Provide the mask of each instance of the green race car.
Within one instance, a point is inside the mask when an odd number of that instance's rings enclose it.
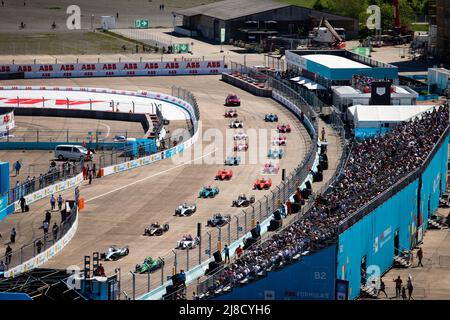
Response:
[[[164,262],[161,258],[155,259],[154,260],[151,256],[145,258],[143,264],[141,264],[143,265],[137,264],[135,268],[135,273],[140,273],[140,274],[153,272],[160,268],[164,266]]]
[[[203,186],[199,193],[199,197],[202,198],[214,198],[219,192],[219,187]]]

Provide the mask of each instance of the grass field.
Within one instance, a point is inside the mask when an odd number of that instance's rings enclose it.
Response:
[[[110,35],[99,32],[73,32],[69,35],[66,33],[44,33],[22,34],[0,33],[0,54],[14,55],[33,54],[86,54],[109,53],[131,53],[135,48],[135,43],[114,37]],[[121,47],[125,45],[127,49],[126,51]]]
[[[301,6],[304,7],[312,8],[316,0],[275,0],[278,2],[284,3]]]

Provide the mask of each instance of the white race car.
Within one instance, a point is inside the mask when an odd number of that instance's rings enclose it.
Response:
[[[233,137],[234,140],[246,140],[248,136],[247,134],[242,131],[235,133]]]
[[[280,168],[279,164],[275,164],[270,162],[268,163],[267,163],[263,166],[262,171],[263,174],[277,174]]]
[[[232,128],[243,128],[243,121],[241,120],[234,120],[230,122],[229,127]]]
[[[196,204],[190,204],[184,203],[178,207],[175,211],[175,215],[178,216],[189,216],[196,212]]]
[[[108,250],[108,251],[105,252],[100,254],[100,258],[103,260],[108,261],[114,261],[119,259],[120,258],[129,254],[129,250],[128,246],[120,247],[115,245],[111,245]]]
[[[246,143],[239,143],[234,146],[234,151],[247,151],[248,149],[248,144]]]
[[[197,237],[194,238],[190,235],[185,235],[181,240],[177,242],[177,246],[176,249],[192,249],[196,247],[200,242],[200,239]]]

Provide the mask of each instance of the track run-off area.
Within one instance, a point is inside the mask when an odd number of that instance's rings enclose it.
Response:
[[[110,245],[129,246],[130,254],[114,262],[102,262],[107,275],[112,274],[116,268],[120,268],[123,274],[131,271],[148,256],[156,257],[168,255],[184,234],[196,235],[198,222],[202,222],[202,232],[207,230],[206,221],[217,213],[234,215],[241,212],[242,208],[232,208],[231,203],[240,194],[255,195],[257,201],[271,191],[252,190],[254,181],[262,177],[261,169],[267,159],[252,164],[246,159],[243,165],[230,167],[234,172],[231,181],[215,181],[214,177],[219,169],[224,168],[222,158],[234,153],[223,149],[226,144],[233,146],[233,142],[216,142],[208,138],[202,140],[202,135],[210,129],[218,129],[225,138],[230,120],[224,117],[224,100],[227,94],[235,93],[241,98],[241,107],[236,107],[239,117],[244,123],[244,128],[235,131],[253,129],[276,129],[277,123],[264,122],[264,115],[272,112],[278,115],[280,124],[284,122],[291,124],[292,132],[287,134],[287,145],[282,149],[285,153],[279,165],[288,175],[303,159],[312,142],[305,128],[293,114],[272,99],[258,97],[220,81],[220,76],[181,76],[177,77],[145,77],[123,78],[18,80],[0,82],[3,85],[43,85],[93,87],[127,90],[147,90],[170,94],[173,84],[193,92],[198,101],[202,132],[198,141],[188,151],[192,156],[176,162],[172,159],[166,159],[143,167],[97,179],[90,185],[85,182],[80,188],[81,195],[85,200],[85,208],[80,211],[78,230],[69,244],[43,267],[63,269],[76,265],[82,269],[84,256],[105,251]],[[11,215],[1,222],[0,232],[5,232],[14,226],[17,231],[16,243],[29,243],[38,235],[42,235],[40,228],[46,210],[50,208],[49,197],[30,205],[30,213]],[[150,237],[142,235],[145,227],[154,222],[169,223],[171,229],[160,237]],[[198,210],[191,217],[174,217],[174,211],[182,202],[196,202]],[[214,199],[198,199],[198,193],[203,185],[219,186],[220,192]],[[264,176],[272,180],[272,189],[281,182],[281,169],[278,174]],[[65,199],[73,199],[73,189],[62,193]],[[266,145],[270,148],[271,135],[269,130]],[[238,153],[243,159],[252,151]],[[59,222],[59,214],[55,212],[55,219]],[[122,288],[128,290],[124,282]],[[201,153],[193,151],[201,149]],[[215,160],[220,156],[220,162]]]

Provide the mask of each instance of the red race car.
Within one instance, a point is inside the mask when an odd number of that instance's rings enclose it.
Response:
[[[261,178],[263,179],[257,179],[254,184],[254,189],[256,189],[261,190],[266,189],[266,190],[270,188],[272,183],[271,179],[265,180],[267,179]]]
[[[284,136],[280,136],[275,138],[274,137],[273,144],[273,145],[278,146],[285,146],[286,144],[287,138]]]
[[[237,143],[239,144],[235,144],[234,149],[234,151],[247,151],[248,149],[248,144],[246,143]]]
[[[281,133],[289,133],[291,132],[291,128],[289,124],[288,124],[282,123],[284,124],[279,124],[277,127],[278,132]]]
[[[241,103],[239,98],[234,94],[229,94],[225,100],[225,106],[240,106]]]
[[[232,170],[220,169],[215,177],[216,180],[222,180],[220,181],[226,180],[230,180],[232,177]]]
[[[225,115],[224,113],[225,118],[234,118],[238,117],[238,114],[236,110],[234,109],[229,110],[225,111]]]

